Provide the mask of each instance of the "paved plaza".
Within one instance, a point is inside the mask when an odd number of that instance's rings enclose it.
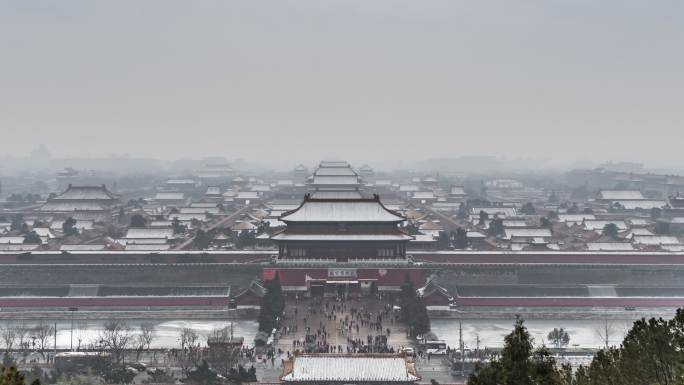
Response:
[[[282,372],[282,361],[296,350],[305,351],[305,339],[307,334],[316,336],[315,347],[324,350],[344,353],[358,351],[368,348],[369,337],[374,341],[376,336],[387,336],[387,348],[396,352],[405,347],[416,347],[413,339],[407,336],[406,326],[399,320],[399,315],[393,310],[393,302],[386,298],[371,297],[348,299],[343,301],[332,298],[309,298],[301,300],[288,299],[283,326],[275,341],[276,356],[273,361],[263,361],[256,364],[259,381],[276,381]],[[424,357],[416,359],[418,372],[423,376],[423,382],[428,382],[432,378],[438,378],[443,383],[452,382],[448,362],[436,356],[429,360]]]
[[[339,352],[357,352],[370,349],[369,344],[369,338],[374,341],[376,336],[387,336],[387,348],[397,352],[401,347],[413,346],[411,341],[406,334],[406,327],[400,322],[398,313],[392,310],[392,304],[387,300],[374,298],[349,299],[344,301],[331,298],[314,298],[303,300],[291,300],[287,302],[285,318],[282,329],[278,336],[276,348],[285,352],[304,351],[304,343],[307,334],[316,336],[315,344],[316,348],[322,351]]]

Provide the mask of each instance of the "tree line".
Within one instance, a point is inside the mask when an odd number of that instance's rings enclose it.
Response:
[[[517,319],[512,332],[505,337],[505,345],[499,358],[484,364],[478,364],[468,379],[468,385],[655,385],[669,385],[684,384],[684,309],[678,309],[674,318],[668,320],[661,318],[641,319],[635,322],[625,337],[620,346],[607,347],[597,352],[589,366],[581,366],[575,370],[567,364],[559,365],[549,350],[544,345],[534,350],[533,341],[522,319]],[[562,330],[557,330],[548,336],[561,345],[566,338]]]
[[[0,341],[4,346],[3,364],[0,368],[0,385],[49,384],[68,385],[84,385],[112,383],[130,384],[137,373],[130,368],[146,371],[153,383],[174,383],[179,377],[164,369],[147,370],[138,363],[145,353],[147,358],[156,361],[157,351],[150,348],[157,335],[153,324],[141,324],[139,329],[131,327],[126,321],[113,320],[106,323],[96,339],[81,346],[81,340],[75,350],[99,351],[106,354],[104,360],[91,363],[88,372],[79,369],[74,372],[56,368],[46,373],[37,365],[31,370],[23,373],[16,370],[16,360],[25,365],[25,359],[30,351],[36,351],[42,354],[44,360],[50,358],[45,354],[53,349],[54,326],[42,322],[32,328],[21,325],[8,326],[0,329]],[[190,328],[183,328],[179,333],[180,349],[172,349],[175,365],[181,368],[183,382],[190,384],[234,384],[257,381],[255,367],[245,368],[238,364],[242,350],[240,346],[233,344],[230,328],[225,327],[212,330],[207,337],[207,342],[212,341],[214,345],[210,345],[208,349],[202,346],[200,334]]]

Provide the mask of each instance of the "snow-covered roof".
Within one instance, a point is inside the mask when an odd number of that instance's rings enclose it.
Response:
[[[418,227],[421,231],[424,230],[443,230],[444,228],[440,225],[437,223],[433,221],[426,221]]]
[[[270,238],[274,240],[299,241],[397,241],[412,240],[413,237],[402,233],[390,234],[298,234],[278,233]]]
[[[125,238],[129,239],[173,239],[173,230],[169,228],[129,228]]]
[[[276,218],[266,218],[262,219],[262,222],[267,223],[268,223],[269,227],[273,228],[278,227],[285,226],[285,223],[281,221]]]
[[[449,292],[443,287],[436,283],[432,276],[426,281],[425,285],[415,290],[419,296],[423,297],[428,296],[435,292],[437,292],[447,297],[449,301],[453,301],[453,296],[451,296]]]
[[[490,218],[494,216],[505,217],[516,217],[517,213],[516,209],[511,207],[475,207],[471,209],[471,213],[475,215],[479,215],[481,211],[489,214]]]
[[[551,231],[547,228],[508,228],[504,229],[504,239],[510,239],[515,237],[536,238],[545,238],[552,237]]]
[[[412,194],[412,198],[415,199],[435,199],[435,196],[433,192],[431,191],[417,191]]]
[[[488,187],[505,189],[522,188],[524,185],[520,182],[515,180],[507,179],[497,179],[486,182],[486,186]]]
[[[38,249],[40,245],[36,244],[6,244],[0,243],[0,251],[30,251]]]
[[[104,185],[98,186],[77,186],[69,185],[67,189],[62,193],[50,199],[50,201],[73,200],[93,200],[114,201],[119,200],[119,196],[110,192]]]
[[[76,224],[73,226],[78,230],[92,230],[94,226],[94,221],[90,220],[76,220]],[[62,230],[64,221],[62,220],[55,220],[57,221],[53,221],[50,225],[50,229],[54,230],[58,230],[60,231]]]
[[[251,191],[262,192],[270,192],[271,190],[271,188],[269,184],[256,184],[251,186]]]
[[[141,244],[156,244],[158,245],[167,244],[168,240],[161,238],[121,238],[114,241],[120,245]]]
[[[330,167],[350,167],[349,163],[345,161],[337,160],[324,160],[320,162],[319,167],[319,168]]]
[[[526,221],[524,220],[503,220],[502,222],[504,227],[509,228],[514,228],[527,227],[528,225]]]
[[[661,248],[666,251],[675,252],[684,252],[684,244],[680,244],[678,245],[661,245]]]
[[[620,220],[611,221],[603,220],[585,220],[584,223],[584,228],[587,230],[603,230],[607,224],[615,224],[619,230],[626,230],[627,226],[624,221]]]
[[[401,192],[415,192],[420,190],[419,186],[415,185],[400,185],[399,190]]]
[[[206,195],[222,195],[220,187],[216,186],[210,186],[207,188]]]
[[[629,236],[651,236],[656,235],[648,229],[646,228],[635,228],[631,230],[630,229]]]
[[[189,207],[196,208],[215,208],[219,206],[215,203],[195,202],[196,203],[191,203]]]
[[[648,245],[676,245],[680,244],[679,238],[672,236],[634,236],[633,241],[635,244]]]
[[[197,213],[174,213],[167,216],[172,220],[177,218],[179,221],[183,222],[187,221],[191,221],[195,219],[201,221],[206,221],[207,219],[206,214],[202,213],[203,214]]]
[[[154,200],[183,200],[186,198],[185,197],[184,193],[180,192],[158,192],[155,196]]]
[[[467,234],[467,238],[486,238],[486,235],[480,232],[474,231],[468,231]]]
[[[313,197],[316,199],[358,199],[362,198],[362,194],[357,191],[318,191],[313,193]]]
[[[435,242],[437,241],[433,235],[431,234],[426,234],[420,233],[414,235],[412,240],[410,241],[413,242]]]
[[[450,191],[449,194],[452,195],[465,196],[466,194],[465,190],[463,187],[457,186],[452,186]]]
[[[651,224],[651,221],[647,219],[641,218],[632,218],[628,219],[628,221],[631,225],[632,226],[647,226]]]
[[[31,229],[39,236],[42,237],[46,237],[51,239],[55,237],[50,228],[41,228],[35,227]]]
[[[105,244],[65,244],[60,246],[60,251],[100,251],[105,249]]]
[[[0,244],[23,244],[24,240],[24,236],[2,236],[4,237],[0,237]]]
[[[558,222],[565,223],[580,223],[584,221],[585,220],[594,220],[596,219],[595,215],[591,214],[562,214],[558,216]]]
[[[231,230],[237,231],[238,230],[254,230],[258,228],[256,225],[247,221],[237,221],[231,228]]]
[[[72,201],[50,200],[38,209],[38,211],[51,212],[62,212],[85,211],[105,211],[110,209],[101,203],[97,201]]]
[[[194,185],[196,182],[192,179],[168,179],[166,183],[170,185]]]
[[[315,185],[356,185],[360,184],[358,176],[315,176],[312,184]]]
[[[285,222],[399,222],[405,220],[402,216],[385,208],[378,199],[336,200],[319,200],[307,197],[299,208],[284,214],[280,219]]]
[[[259,193],[256,191],[240,191],[235,197],[235,199],[259,199]]]
[[[128,243],[130,244],[126,244],[125,249],[127,251],[162,251],[171,249],[169,244],[140,244],[132,243],[134,244]]]
[[[649,210],[655,208],[663,208],[667,206],[667,202],[659,200],[617,200],[612,203],[614,204],[618,204],[625,209],[630,210],[642,209]]]
[[[293,210],[299,207],[300,203],[296,204],[273,204],[268,207],[271,209],[271,213],[278,211],[286,211]]]
[[[217,207],[183,207],[181,208],[180,209],[180,213],[183,214],[202,214],[206,213],[215,214],[219,214],[220,212],[219,208]]]
[[[639,190],[603,190],[599,192],[599,199],[606,200],[644,200],[645,198]]]
[[[348,167],[321,167],[314,172],[315,176],[355,176],[358,174],[354,170]]]
[[[590,243],[587,243],[587,250],[590,251],[634,251],[634,247],[631,243],[607,242],[594,242]]]
[[[325,355],[307,355],[295,356],[291,365],[291,370],[280,379],[285,382],[339,382],[343,383],[352,382],[413,382],[420,379],[412,365],[406,361],[403,357],[395,355],[359,355],[327,354]]]

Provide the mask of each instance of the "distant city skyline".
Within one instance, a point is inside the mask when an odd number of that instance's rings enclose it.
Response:
[[[329,158],[392,164],[430,158],[489,155],[507,159],[532,159],[541,167],[571,165],[579,162],[634,161],[653,167],[680,167],[684,160],[680,147],[684,140],[684,50],[684,5],[675,1],[549,1],[540,3],[423,1],[206,1],[200,2],[160,1],[99,3],[82,0],[25,2],[14,0],[0,4],[0,135],[3,144],[0,156],[24,156],[44,142],[55,157],[99,157],[117,154],[168,160],[212,156],[246,159],[276,166]]]
[[[149,171],[155,168],[175,165],[174,168],[216,164],[226,164],[238,171],[265,171],[270,169],[274,171],[291,171],[300,165],[304,166],[311,172],[324,160],[338,160],[348,162],[357,169],[366,166],[382,171],[397,171],[404,170],[442,172],[452,172],[456,170],[477,172],[494,172],[501,171],[512,172],[539,171],[558,172],[580,169],[605,168],[614,171],[670,173],[676,174],[684,173],[684,168],[675,164],[671,167],[626,160],[611,160],[604,162],[597,162],[587,160],[564,164],[560,163],[550,164],[540,162],[548,159],[498,157],[493,155],[458,156],[397,161],[357,159],[352,159],[340,157],[308,158],[301,161],[289,160],[283,163],[275,164],[257,159],[231,158],[227,156],[214,155],[168,159],[140,156],[129,154],[108,154],[90,157],[74,156],[54,156],[46,144],[40,144],[28,154],[18,155],[0,155],[0,161],[5,160],[5,167],[0,163],[0,176],[4,168],[19,170],[23,168],[44,170],[65,168],[88,169],[96,169],[100,168],[121,170],[131,166],[131,171],[136,171],[134,164],[143,166],[141,171]],[[119,161],[126,161],[124,165],[107,164],[108,160]]]

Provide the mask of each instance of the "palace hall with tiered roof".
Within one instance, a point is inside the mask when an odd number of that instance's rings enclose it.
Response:
[[[402,215],[385,207],[378,195],[363,196],[361,177],[345,162],[329,161],[322,162],[310,179],[310,192],[306,194],[300,206],[281,215],[280,220],[286,224],[286,228],[272,235],[270,239],[278,245],[278,256],[274,261],[275,267],[264,269],[264,279],[272,279],[277,273],[285,291],[300,291],[314,296],[362,293],[372,293],[378,291],[396,291],[407,278],[421,284],[422,278],[419,271],[411,268],[406,252],[407,243],[413,238],[400,228],[400,224],[406,220]]]

